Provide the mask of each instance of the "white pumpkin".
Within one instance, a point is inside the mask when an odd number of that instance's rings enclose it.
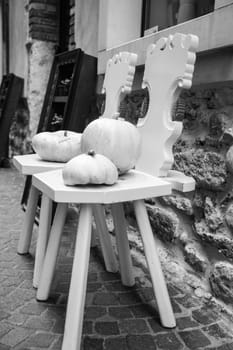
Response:
[[[89,151],[88,153],[84,153],[77,156],[67,162],[62,170],[62,174],[65,185],[74,185],[97,184],[103,184],[112,185],[117,181],[118,177],[118,173],[117,169],[113,163],[107,158],[101,154],[97,154],[93,151]]]
[[[113,119],[100,117],[100,118],[91,122],[85,129],[82,135],[81,142],[81,148],[82,152],[86,152],[92,148],[97,153],[105,155],[108,158],[115,164],[120,174],[124,173],[135,167],[138,158],[139,158],[141,147],[141,137],[137,128],[131,123],[121,119]]]
[[[48,161],[61,162],[66,162],[73,158],[81,153],[81,133],[72,132],[72,131],[59,130],[54,132],[42,132],[35,135],[32,139],[32,146],[35,152],[39,155],[41,159]]]

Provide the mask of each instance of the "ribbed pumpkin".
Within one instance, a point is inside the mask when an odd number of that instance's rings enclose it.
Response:
[[[118,177],[118,173],[117,169],[113,163],[107,158],[101,154],[97,154],[93,151],[89,151],[87,154],[85,153],[79,155],[67,162],[62,170],[62,174],[65,185],[74,185],[97,184],[103,184],[112,185],[117,181]]]
[[[32,146],[35,152],[39,155],[41,159],[48,161],[61,162],[66,162],[81,153],[81,136],[82,134],[74,132],[64,130],[60,130],[55,132],[42,132],[35,135],[32,139]]]
[[[100,118],[91,122],[85,129],[82,135],[81,142],[81,152],[88,152],[91,148],[97,153],[102,154],[111,160],[117,168],[120,174],[124,173],[135,167],[138,158],[139,158],[141,146],[141,137],[137,128],[131,123],[121,119],[113,119],[100,117]]]

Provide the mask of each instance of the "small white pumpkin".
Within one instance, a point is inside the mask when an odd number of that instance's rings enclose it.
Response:
[[[97,154],[93,151],[89,151],[88,153],[84,153],[77,156],[72,159],[68,162],[66,164],[62,170],[62,174],[65,185],[74,185],[97,184],[102,184],[113,185],[117,181],[118,177],[118,173],[117,169],[113,163],[107,158],[101,154]]]
[[[62,130],[52,132],[42,132],[35,135],[32,139],[32,146],[35,152],[39,155],[41,159],[48,161],[61,162],[66,162],[73,158],[81,153],[81,138],[82,134],[70,131]]]
[[[103,118],[101,117],[93,121],[86,127],[82,135],[81,144],[81,148],[82,152],[86,152],[92,148],[97,153],[105,155],[108,158],[116,165],[120,174],[124,173],[135,167],[138,157],[139,159],[141,148],[141,136],[136,126],[122,119]]]

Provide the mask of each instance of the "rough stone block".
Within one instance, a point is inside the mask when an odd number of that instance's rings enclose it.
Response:
[[[204,306],[199,309],[195,310],[192,311],[192,315],[193,319],[197,321],[199,323],[205,325],[212,323],[218,320],[218,316],[217,313],[212,310],[210,306]]]
[[[129,350],[140,350],[144,349],[151,350],[155,350],[156,348],[154,340],[152,336],[150,335],[131,335],[127,336],[127,342]]]
[[[114,337],[112,338],[107,338],[105,341],[104,346],[105,344],[105,349],[110,350],[128,350],[127,342],[126,341],[125,337]]]
[[[200,246],[199,244],[192,242],[194,243],[189,243],[185,245],[184,249],[184,253],[185,259],[195,270],[201,272],[205,272],[208,266],[208,261],[202,250],[201,244]]]
[[[200,325],[194,320],[190,318],[192,317],[187,316],[185,317],[181,317],[176,319],[178,328],[181,330],[187,329],[188,328],[192,328],[197,327]]]
[[[133,289],[131,292],[121,293],[118,294],[118,296],[119,300],[122,305],[128,305],[139,304],[141,303],[141,299],[139,295],[138,294],[133,292]]]
[[[211,244],[215,247],[218,248],[218,252],[223,254],[225,256],[231,258],[233,258],[233,240],[230,236],[229,238],[229,233],[225,230],[218,232],[210,232],[210,230],[207,226],[205,220],[201,220],[199,221],[195,221],[194,224],[194,228],[196,233],[201,239],[202,240]]]
[[[173,206],[180,211],[185,214],[189,216],[193,215],[193,211],[192,202],[189,198],[187,198],[183,195],[177,193],[170,196],[165,196],[161,198],[162,202],[163,203],[168,206]]]
[[[228,207],[226,212],[225,215],[225,220],[228,226],[231,230],[232,232],[233,230],[233,204],[231,203]]]
[[[83,334],[89,334],[89,335],[93,333],[93,322],[91,321],[84,321],[83,324],[83,331],[82,329]]]
[[[230,331],[226,331],[228,330],[222,328],[219,324],[215,323],[215,324],[210,325],[203,328],[204,331],[212,337],[213,337],[217,340],[227,339],[231,339],[232,341],[233,335],[228,332]]]
[[[166,209],[161,208],[157,207],[154,207],[147,205],[148,213],[153,231],[159,236],[159,238],[165,242],[171,242],[175,240],[178,236],[179,220],[176,214]]]
[[[83,338],[83,350],[101,350],[105,349],[103,347],[104,339],[95,337],[91,337],[87,336]]]
[[[45,332],[39,332],[35,334],[34,334],[26,341],[25,342],[25,347],[33,347],[44,348],[48,348],[54,341],[57,337],[55,334],[53,334]]]
[[[210,282],[212,290],[215,296],[219,297],[223,300],[228,303],[232,303],[233,301],[233,266],[231,263],[223,261],[219,261],[221,262],[218,262],[214,265],[210,274]]]
[[[176,170],[183,172],[187,175],[191,176],[195,179],[197,187],[200,187],[206,190],[209,189],[215,191],[223,191],[225,185],[227,181],[227,172],[225,158],[221,154],[214,152],[210,151],[206,151],[202,149],[194,149],[180,153],[176,153],[174,157],[175,159],[174,165]]]
[[[93,302],[93,304],[98,305],[116,305],[118,304],[118,300],[116,295],[112,293],[96,293]]]
[[[148,325],[147,324],[145,320],[141,319],[131,319],[129,320],[123,320],[119,321],[119,328],[121,333],[133,334],[142,333],[148,333],[149,331]]]
[[[185,331],[179,332],[179,334],[182,339],[189,349],[194,350],[196,350],[200,348],[204,348],[211,344],[210,340],[209,340],[201,330],[192,330],[188,331]]]
[[[223,217],[220,210],[219,206],[215,198],[212,198],[208,196],[205,199],[204,206],[204,210],[205,220],[208,226],[211,230],[215,230],[219,229],[219,227],[223,225]]]
[[[157,346],[158,344],[159,349],[164,350],[171,350],[175,349],[178,350],[182,350],[183,348],[183,344],[174,333],[168,332],[164,334],[159,334],[155,336],[155,342]]]
[[[98,334],[105,335],[118,335],[120,333],[119,330],[118,323],[116,322],[111,322],[97,321],[95,324],[95,330]]]
[[[133,317],[132,311],[133,312],[132,308],[127,307],[123,307],[117,306],[119,307],[110,307],[108,311],[110,316],[117,319],[128,319]]]
[[[227,117],[226,114],[217,112],[215,113],[214,113],[210,116],[209,125],[209,132],[210,136],[214,137],[219,138],[221,137],[226,127],[226,121]]]
[[[31,335],[33,331],[29,329],[21,328],[18,327],[11,330],[1,338],[1,344],[8,345],[6,346],[14,347],[18,344],[20,343],[26,338]]]
[[[85,313],[85,318],[88,319],[97,319],[105,315],[106,315],[107,311],[108,310],[104,307],[92,306],[88,306],[87,308],[86,306]]]

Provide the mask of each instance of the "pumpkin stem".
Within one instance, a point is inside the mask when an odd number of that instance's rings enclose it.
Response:
[[[64,135],[66,138],[67,134],[67,130],[64,130]]]
[[[90,152],[89,150],[87,154],[93,157],[95,156],[95,151],[94,150],[90,150]]]

